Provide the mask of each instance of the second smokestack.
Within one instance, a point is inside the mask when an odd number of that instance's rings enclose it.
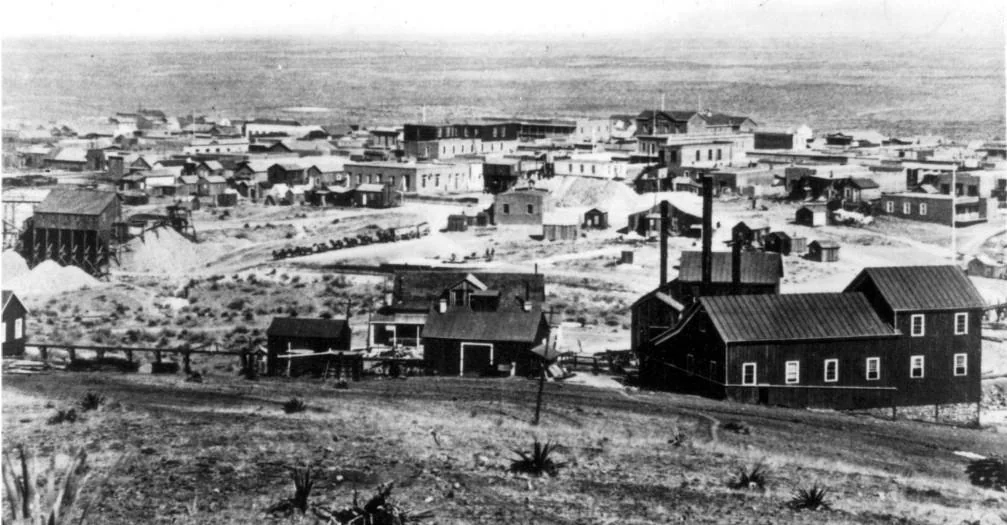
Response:
[[[660,281],[659,286],[663,286],[667,283],[668,235],[668,231],[670,228],[670,206],[669,201],[661,201],[659,206],[660,210],[659,232],[660,244]]]
[[[706,295],[710,288],[712,280],[712,237],[713,233],[712,222],[712,207],[713,189],[712,178],[707,175],[702,177],[703,204],[702,231],[702,256],[701,260],[702,270],[701,295]]]

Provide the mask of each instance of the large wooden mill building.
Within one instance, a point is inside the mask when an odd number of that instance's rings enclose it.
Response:
[[[121,209],[119,198],[114,192],[91,190],[55,189],[35,207],[30,227],[26,229],[22,244],[22,254],[31,267],[49,258],[63,265],[77,266],[94,275],[104,274],[113,254],[111,245],[114,234],[114,224],[120,221]]]

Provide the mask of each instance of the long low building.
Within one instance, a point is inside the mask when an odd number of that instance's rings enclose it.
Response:
[[[409,194],[427,195],[449,193],[480,192],[484,189],[482,160],[456,159],[456,162],[356,162],[346,163],[344,167],[349,187],[364,184],[387,184],[399,191]]]
[[[950,195],[934,193],[899,193],[895,194],[886,194],[876,202],[875,211],[879,215],[883,215],[919,221],[936,223],[948,226],[954,225],[963,226],[980,223],[987,221],[989,203],[988,199],[976,197],[960,197],[954,198]]]

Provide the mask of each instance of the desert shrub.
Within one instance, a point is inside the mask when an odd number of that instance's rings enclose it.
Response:
[[[723,427],[726,430],[740,434],[746,435],[751,434],[751,427],[744,422],[736,421],[731,421],[724,424]]]
[[[334,316],[332,312],[328,311],[325,311],[321,313],[319,317],[323,319],[332,319]]]
[[[47,424],[52,425],[67,423],[75,423],[79,418],[78,414],[75,409],[71,408],[63,410],[59,410],[47,420]]]
[[[352,505],[335,510],[318,507],[313,508],[316,515],[330,523],[342,525],[372,524],[377,525],[402,525],[410,523],[416,523],[434,516],[433,511],[429,510],[414,512],[406,509],[392,500],[391,495],[394,483],[390,482],[379,486],[375,495],[368,500],[361,508],[355,491]]]
[[[79,403],[81,410],[84,412],[96,410],[105,403],[106,399],[103,395],[93,392],[87,392],[81,399]]]
[[[339,275],[333,279],[328,283],[333,287],[339,289],[343,289],[348,288],[352,286],[352,284],[348,278],[344,275]]]
[[[40,474],[32,465],[36,464],[35,458],[22,447],[18,447],[20,458],[13,458],[10,452],[5,453],[3,459],[3,480],[6,491],[5,506],[9,508],[14,523],[39,523],[52,524],[69,523],[69,516],[75,515],[75,508],[79,502],[79,496],[88,476],[87,455],[82,447],[75,453],[61,475],[57,468],[55,456],[51,456],[48,469]],[[40,483],[40,477],[47,480],[45,484]]]
[[[1003,457],[995,456],[989,458],[974,460],[970,462],[966,469],[966,473],[971,483],[975,485],[995,490],[1007,492],[1007,460]]]
[[[156,362],[151,363],[151,374],[174,374],[178,372],[180,368],[179,363],[165,361],[160,363]]]
[[[828,489],[815,484],[808,488],[800,488],[796,489],[793,497],[789,503],[790,507],[799,510],[827,510],[831,509],[831,504],[827,501]]]
[[[232,300],[226,305],[227,309],[231,310],[235,310],[235,311],[244,309],[248,301],[244,298],[239,297]]]
[[[738,489],[765,489],[768,484],[770,473],[770,468],[762,462],[759,462],[750,467],[739,467],[737,477],[729,484],[731,488]]]
[[[294,397],[282,404],[283,411],[288,414],[299,413],[307,410],[307,405],[302,399],[297,397]]]
[[[560,468],[566,464],[554,461],[552,456],[555,450],[555,445],[547,441],[544,445],[536,439],[533,444],[533,447],[530,453],[517,449],[513,450],[519,457],[511,462],[510,472],[524,473],[536,476],[540,476],[545,473],[551,476],[556,476]]]

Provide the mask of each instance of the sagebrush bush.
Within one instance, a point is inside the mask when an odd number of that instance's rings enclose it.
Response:
[[[283,405],[283,409],[285,413],[290,414],[301,412],[307,410],[307,406],[305,402],[301,399],[297,397],[294,397],[287,401]]]
[[[827,510],[831,509],[831,504],[827,501],[828,489],[817,484],[815,484],[808,488],[798,488],[790,502],[791,508],[802,510]]]
[[[551,476],[556,476],[558,471],[566,464],[554,461],[552,456],[557,446],[547,441],[544,445],[535,439],[531,453],[516,449],[514,451],[519,457],[511,462],[510,472],[524,473],[536,476],[540,476],[544,474]]]

